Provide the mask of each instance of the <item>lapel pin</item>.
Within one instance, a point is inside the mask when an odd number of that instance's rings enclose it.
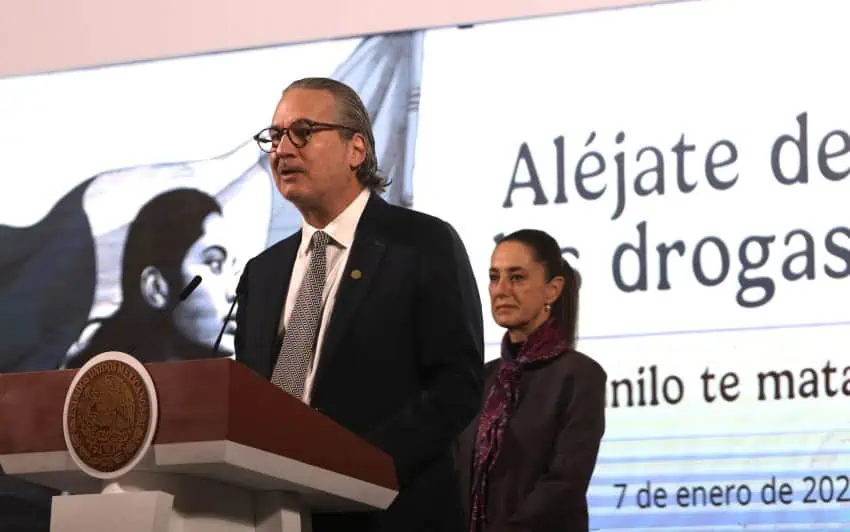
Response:
[[[356,280],[361,278],[362,276],[362,272],[358,269],[353,269],[350,274],[351,278]]]

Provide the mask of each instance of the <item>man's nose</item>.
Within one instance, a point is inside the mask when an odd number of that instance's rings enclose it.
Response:
[[[296,148],[292,142],[287,134],[282,134],[280,139],[275,148],[275,153],[279,156],[285,157],[286,156],[294,156]]]

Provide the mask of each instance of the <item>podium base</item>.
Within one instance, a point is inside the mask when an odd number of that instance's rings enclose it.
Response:
[[[105,484],[101,494],[62,495],[53,497],[50,532],[304,532],[312,532],[310,512],[299,504],[296,496],[278,492],[251,492],[245,489],[188,476],[145,473],[132,473],[117,480]]]
[[[53,496],[50,532],[114,531],[131,532],[172,532],[170,525],[174,497],[164,492],[137,492],[139,493],[109,494],[68,495]]]
[[[310,512],[298,504],[294,496],[278,492],[254,493],[256,532],[312,532],[312,520]]]

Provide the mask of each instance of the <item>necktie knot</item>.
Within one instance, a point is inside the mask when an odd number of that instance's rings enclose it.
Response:
[[[311,244],[314,251],[317,250],[321,251],[325,248],[329,242],[330,236],[325,232],[320,230],[315,232],[312,237]]]

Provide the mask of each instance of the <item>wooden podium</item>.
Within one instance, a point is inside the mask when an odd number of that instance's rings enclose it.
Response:
[[[311,512],[364,511],[387,508],[398,494],[394,466],[390,457],[327,417],[287,394],[239,363],[227,358],[143,365],[133,360],[152,391],[148,442],[144,441],[140,411],[133,412],[132,386],[121,389],[122,377],[104,377],[92,368],[113,359],[100,354],[80,369],[0,375],[0,465],[5,474],[64,491],[52,501],[51,532],[249,532],[309,532]],[[106,464],[105,458],[117,456],[131,447],[129,441],[139,442],[135,458],[121,467],[102,467],[99,473],[88,469],[84,462]],[[80,427],[86,427],[85,446],[79,443]],[[119,429],[128,436],[115,443]],[[135,373],[124,371],[139,383]],[[101,399],[110,393],[111,403]]]

